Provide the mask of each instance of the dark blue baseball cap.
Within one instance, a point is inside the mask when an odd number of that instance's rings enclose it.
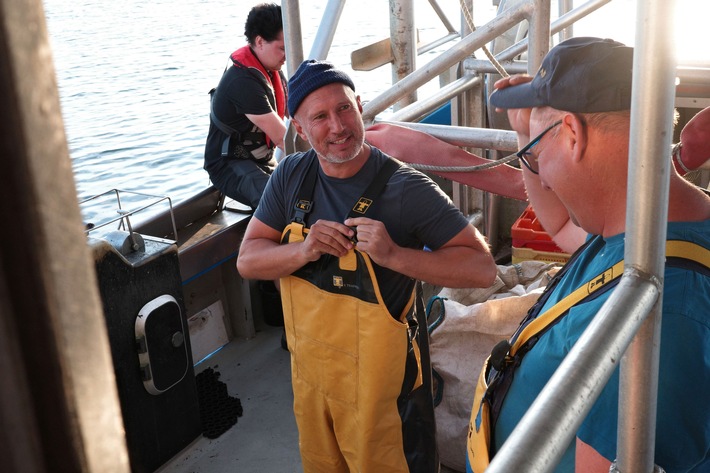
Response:
[[[494,91],[490,97],[490,104],[495,107],[508,109],[513,108],[527,108],[549,106],[558,110],[580,113],[595,113],[630,109],[633,61],[633,49],[614,40],[591,37],[575,37],[560,43],[549,51],[545,57],[540,68],[531,82]]]

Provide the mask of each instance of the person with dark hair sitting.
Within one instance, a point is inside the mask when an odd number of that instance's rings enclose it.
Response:
[[[285,60],[285,51],[281,9],[280,5],[264,3],[252,8],[246,20],[245,33],[248,44],[234,51],[230,57],[231,65],[227,67],[217,87],[211,91],[210,125],[205,148],[204,167],[215,187],[227,196],[255,209],[258,204],[267,181],[277,164],[274,153],[277,148],[283,150],[283,142],[286,131],[284,120],[286,113],[286,80],[281,70]]]

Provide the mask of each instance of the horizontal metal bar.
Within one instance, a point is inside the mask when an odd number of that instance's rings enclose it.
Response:
[[[422,68],[418,69],[408,76],[396,83],[389,89],[364,105],[363,116],[365,122],[372,122],[375,116],[414,90],[432,80],[455,64],[461,61],[478,49],[497,36],[503,33],[524,19],[532,14],[532,5],[527,3],[524,8],[510,12],[506,12],[498,16],[482,27],[468,35],[448,50]]]
[[[482,128],[440,125],[419,123],[401,122],[384,120],[377,123],[389,123],[409,128],[429,134],[437,138],[456,146],[490,149],[506,151],[513,151],[517,150],[517,134],[513,131]]]
[[[391,115],[390,120],[409,121],[417,121],[447,103],[453,98],[478,85],[481,81],[480,77],[468,74],[442,87],[433,95],[429,97],[418,101],[403,108]]]
[[[678,78],[682,81],[686,80],[693,81],[702,82],[706,84],[710,83],[710,68],[706,67],[695,67],[691,66],[679,65],[676,70],[676,74]]]
[[[419,47],[416,54],[421,55],[449,42],[460,38],[460,33],[450,33],[440,38]]]
[[[474,70],[479,73],[491,73],[496,74],[499,72],[493,64],[489,60],[483,59],[468,59],[466,62],[466,66]],[[527,61],[509,60],[499,62],[508,74],[518,74],[527,73]]]

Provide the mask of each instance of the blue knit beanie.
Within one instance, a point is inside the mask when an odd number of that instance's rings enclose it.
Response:
[[[334,65],[328,62],[310,59],[303,62],[288,82],[288,106],[289,114],[292,118],[302,102],[309,94],[326,85],[333,83],[341,83],[346,85],[355,91],[355,87],[353,82],[349,76],[340,70],[336,69]]]

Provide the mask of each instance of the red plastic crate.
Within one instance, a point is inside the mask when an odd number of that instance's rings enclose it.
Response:
[[[539,251],[565,253],[554,242],[548,233],[546,233],[536,216],[534,211],[531,206],[528,206],[514,223],[511,228],[512,246],[515,248],[527,248]]]

